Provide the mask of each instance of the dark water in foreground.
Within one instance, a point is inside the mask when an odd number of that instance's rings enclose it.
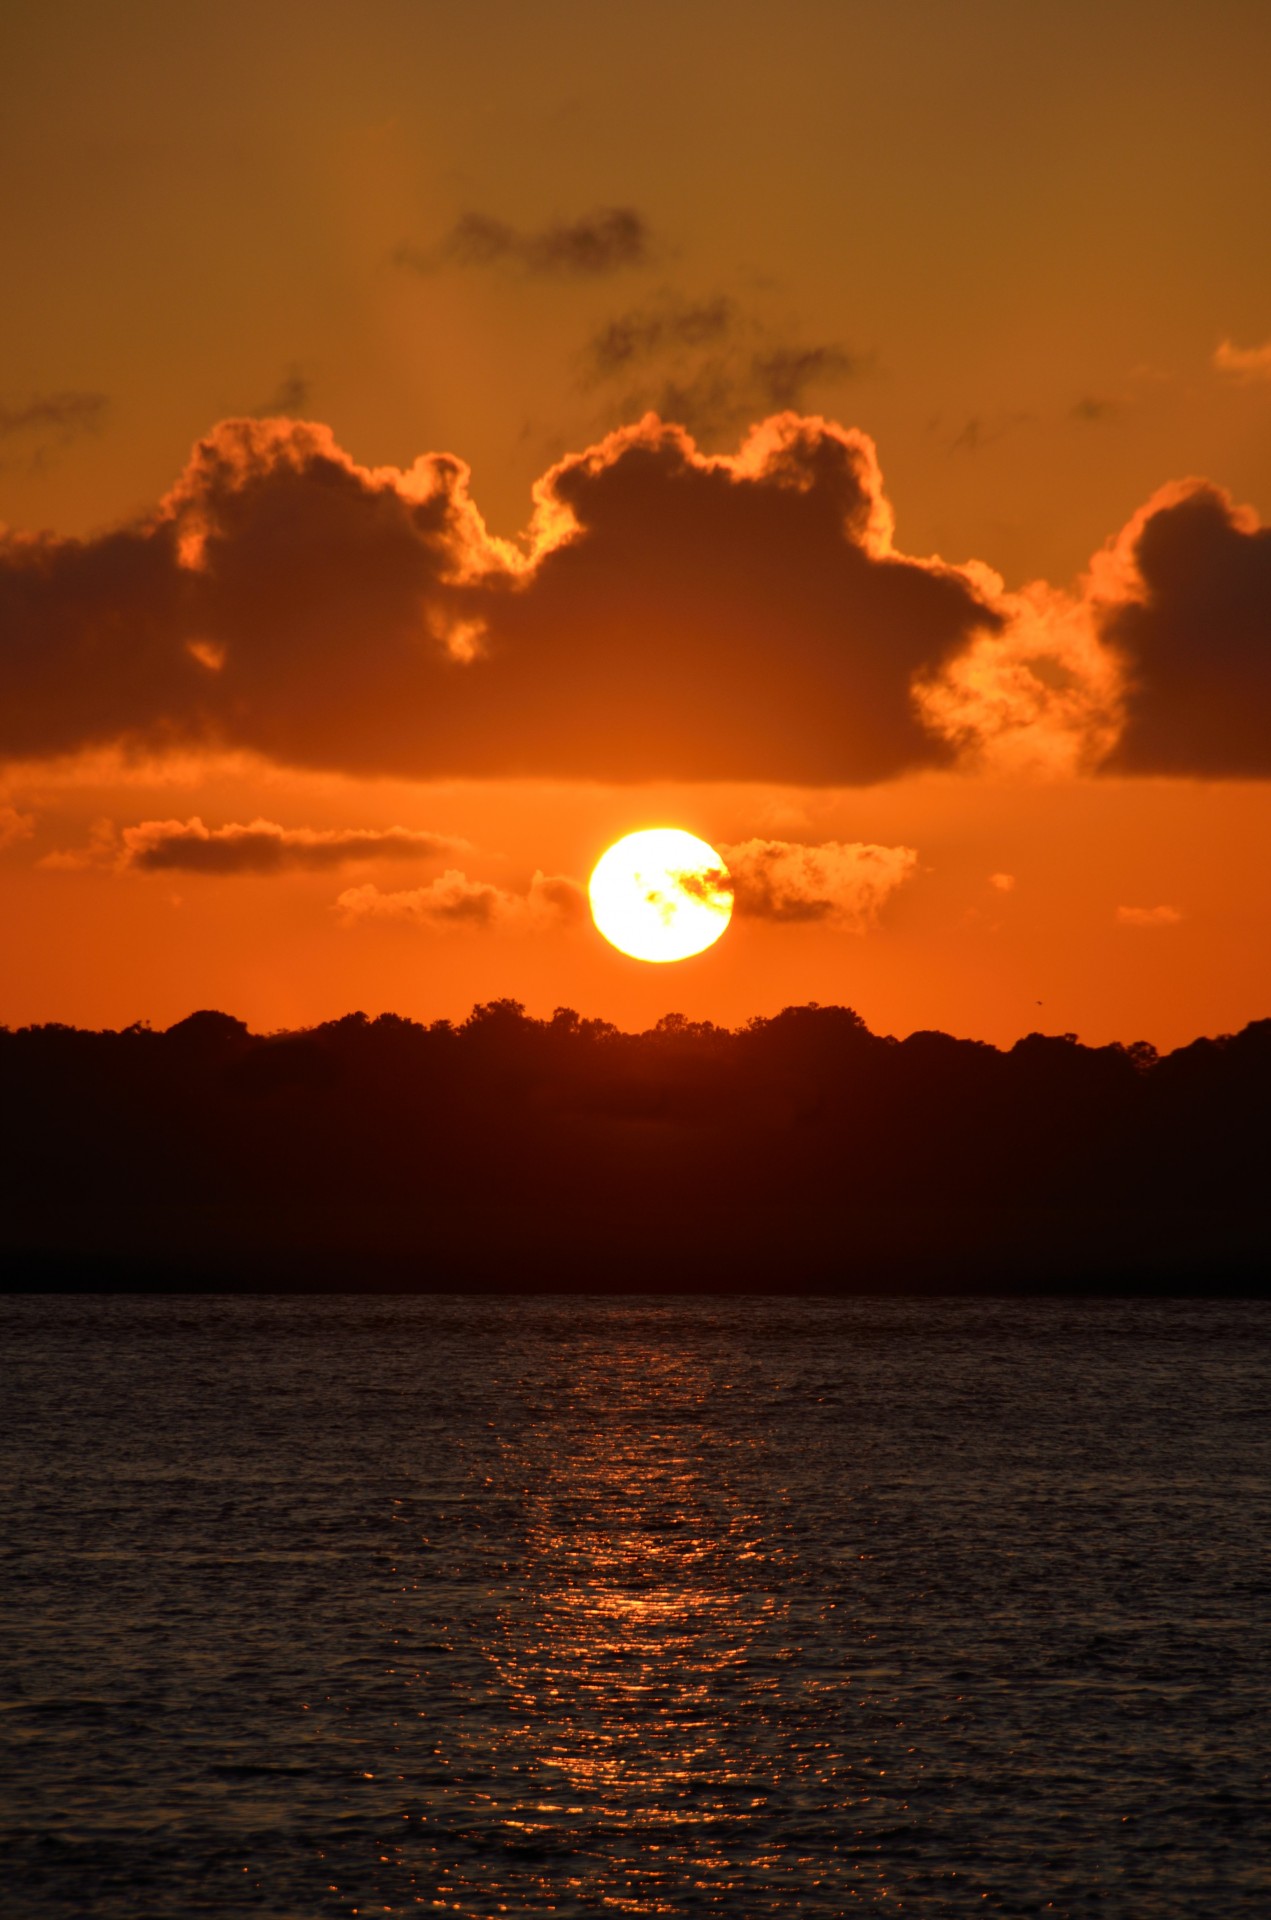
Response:
[[[811,1914],[1224,1916],[1270,1912],[1268,1539],[1271,1535],[1271,1308],[1247,1302],[291,1299],[58,1298],[0,1300],[4,1336],[2,1830],[6,1916],[334,1915],[437,1911],[461,1915]]]

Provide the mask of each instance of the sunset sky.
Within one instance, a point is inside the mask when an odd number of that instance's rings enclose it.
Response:
[[[731,1023],[810,999],[853,1005],[878,1032],[937,1027],[1006,1044],[1031,1029],[1173,1045],[1271,1012],[1271,248],[1271,12],[1262,3],[864,4],[825,1],[443,6],[425,0],[101,7],[45,0],[0,18],[0,151],[6,268],[0,327],[0,1023],[164,1024],[213,1005],[269,1030],[365,1009],[436,1019],[504,994],[643,1027],[671,1009]],[[738,883],[733,924],[709,952],[665,968],[626,958],[597,935],[584,905],[588,872],[617,835],[671,823],[719,848]]]

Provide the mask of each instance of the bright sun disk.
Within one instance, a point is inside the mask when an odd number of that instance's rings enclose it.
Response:
[[[718,940],[729,924],[733,906],[733,887],[724,861],[708,843],[679,828],[656,828],[628,834],[603,853],[590,878],[589,895],[594,924],[603,936],[623,953],[643,961],[664,962],[680,960],[702,952]]]

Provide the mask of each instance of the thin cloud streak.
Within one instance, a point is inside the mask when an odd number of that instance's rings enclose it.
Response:
[[[425,275],[450,267],[482,269],[511,266],[532,277],[595,279],[646,263],[651,253],[651,236],[645,216],[630,206],[602,207],[572,220],[551,222],[537,230],[522,230],[496,217],[473,211],[463,214],[441,241],[426,249],[404,240],[392,255],[394,265]]]
[[[1215,351],[1212,364],[1220,372],[1248,382],[1271,381],[1271,342],[1249,349],[1238,348],[1229,340],[1223,340]]]
[[[584,889],[571,878],[536,871],[525,892],[503,889],[491,883],[470,878],[462,871],[449,869],[426,887],[385,893],[372,883],[343,891],[334,906],[345,926],[388,921],[421,928],[540,932],[582,923],[588,912]]]
[[[197,816],[187,821],[148,821],[122,830],[123,866],[142,872],[176,871],[221,876],[241,874],[264,875],[297,870],[327,870],[351,862],[384,859],[432,859],[455,853],[467,844],[461,840],[398,826],[381,829],[336,829],[288,828],[264,819],[210,829]]]

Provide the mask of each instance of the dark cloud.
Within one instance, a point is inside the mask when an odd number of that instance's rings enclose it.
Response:
[[[1271,776],[1271,532],[1212,485],[1190,482],[1164,490],[1133,519],[1095,576],[1101,636],[1128,661],[1129,698],[1126,726],[1106,764],[1109,771],[1228,778]]]
[[[770,411],[801,409],[810,389],[817,385],[834,383],[853,376],[861,370],[863,361],[835,344],[809,347],[780,346],[755,356],[751,364],[755,385]]]
[[[739,315],[735,303],[725,295],[695,302],[670,295],[657,304],[634,309],[607,322],[594,336],[586,351],[587,366],[593,378],[604,379],[626,374],[640,363],[666,354],[715,344],[737,328]]]
[[[37,453],[52,446],[61,446],[82,435],[101,429],[108,407],[107,397],[100,392],[70,390],[39,396],[16,406],[0,405],[0,441],[12,441],[35,448]]]
[[[727,295],[692,300],[672,292],[609,320],[590,339],[581,357],[585,385],[622,381],[621,411],[627,419],[648,409],[704,438],[718,437],[774,412],[802,409],[813,390],[834,385],[859,373],[867,362],[836,344],[798,345],[774,337],[770,327]]]
[[[293,365],[282,379],[272,395],[264,402],[252,410],[256,418],[285,417],[293,418],[305,412],[312,397],[313,387],[311,379],[297,366]]]
[[[485,268],[509,265],[533,276],[595,278],[646,263],[651,253],[651,234],[644,216],[632,207],[603,207],[571,221],[555,221],[536,231],[521,230],[504,221],[478,212],[466,212],[440,242],[428,249],[404,241],[392,255],[395,265],[428,274],[446,267]]]
[[[1092,424],[1106,420],[1116,415],[1120,410],[1118,403],[1112,400],[1088,394],[1079,399],[1071,408],[1071,415],[1075,420]]]
[[[463,843],[443,836],[405,828],[317,830],[305,827],[291,829],[260,818],[248,824],[230,824],[210,830],[197,816],[189,820],[147,821],[123,830],[124,865],[139,871],[181,871],[214,875],[248,874],[265,875],[298,869],[327,870],[356,861],[405,858],[428,859],[456,851]]]
[[[995,443],[1015,428],[1028,422],[1032,417],[1022,411],[1002,415],[989,421],[980,416],[971,416],[950,443],[950,451],[972,454]]]
[[[955,567],[898,553],[871,442],[825,420],[786,413],[765,420],[732,456],[703,454],[684,431],[651,417],[559,462],[535,487],[536,514],[525,548],[491,538],[469,496],[467,469],[451,455],[426,456],[408,470],[359,468],[322,427],[275,420],[226,422],[199,445],[181,481],[146,520],[94,537],[0,536],[0,756],[18,760],[108,745],[147,753],[180,747],[248,749],[284,764],[413,776],[745,779],[854,784],[956,759],[994,765],[1227,777],[1271,777],[1271,535],[1214,488],[1192,481],[1159,494],[1095,562],[1079,594],[1035,585],[1013,594],[980,562]]]
[[[358,468],[320,426],[230,421],[199,444],[184,477],[148,520],[86,541],[15,535],[0,541],[0,754],[18,758],[111,743],[152,751],[182,745],[246,748],[287,764],[420,776],[529,774],[635,780],[663,777],[870,781],[951,755],[916,719],[910,679],[1000,620],[989,598],[970,574],[896,553],[872,445],[859,433],[787,415],[766,422],[733,458],[702,456],[683,432],[650,419],[560,463],[540,482],[531,556],[490,538],[468,496],[466,469],[451,456],[428,456],[406,472]]]

